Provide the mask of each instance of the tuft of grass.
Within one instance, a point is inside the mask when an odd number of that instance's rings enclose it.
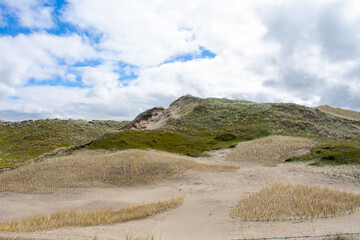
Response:
[[[139,150],[128,150],[115,153],[97,155],[77,154],[65,157],[51,158],[41,162],[31,164],[0,174],[0,192],[7,191],[25,193],[51,193],[60,188],[79,187],[107,187],[130,186],[155,183],[167,177],[182,173],[189,169],[201,171],[236,171],[239,167],[227,165],[219,165],[201,164],[191,160],[187,157],[183,157],[172,154],[160,152]]]
[[[124,238],[124,240],[154,240],[156,239],[154,234],[150,235],[152,236],[142,237],[136,237],[132,235],[126,234]]]
[[[236,148],[226,155],[226,161],[251,162],[265,164],[275,164],[283,162],[295,151],[311,146],[313,144],[311,140],[305,138],[282,136],[271,136],[267,137],[248,142],[239,143]]]
[[[277,183],[266,187],[255,193],[253,193],[239,201],[236,206],[231,209],[230,216],[235,219],[263,221],[292,219],[309,218],[333,217],[353,212],[360,207],[360,195],[356,194],[331,190],[327,188],[321,188],[317,186],[297,185],[293,185],[285,183]]]
[[[165,201],[160,201],[152,203],[142,204],[116,209],[88,210],[78,211],[80,210],[60,211],[50,214],[41,215],[19,219],[3,223],[0,223],[0,231],[7,232],[30,232],[47,230],[68,227],[82,227],[114,224],[138,219],[142,219],[168,210],[180,206],[184,200],[184,196],[174,197]]]
[[[336,165],[353,164],[360,165],[360,143],[356,142],[342,141],[326,141],[311,149],[310,153],[306,155],[292,158],[288,161],[313,161],[312,165]]]

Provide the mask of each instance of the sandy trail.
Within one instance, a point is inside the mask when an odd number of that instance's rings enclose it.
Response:
[[[360,210],[353,214],[335,218],[260,222],[249,222],[234,220],[229,217],[230,208],[242,197],[252,192],[257,191],[267,184],[283,181],[297,183],[326,186],[334,189],[351,191],[360,194],[360,181],[351,176],[344,174],[353,171],[360,171],[359,167],[350,166],[340,167],[310,167],[303,163],[284,163],[274,166],[252,165],[243,165],[236,173],[207,173],[190,170],[179,176],[170,178],[155,185],[130,188],[123,188],[101,189],[95,188],[81,189],[62,189],[53,194],[40,194],[36,195],[9,193],[0,193],[0,221],[43,213],[48,213],[62,209],[89,209],[114,207],[137,203],[168,199],[173,196],[182,195],[186,196],[184,204],[176,209],[144,219],[108,226],[103,226],[80,228],[67,228],[41,232],[29,233],[0,233],[4,237],[24,237],[32,239],[95,239],[123,239],[125,234],[148,237],[152,234],[164,240],[205,239],[226,239],[283,236],[316,235],[345,232],[360,232]],[[214,151],[212,158],[200,158],[196,161],[212,163],[224,163],[224,156],[229,150]]]

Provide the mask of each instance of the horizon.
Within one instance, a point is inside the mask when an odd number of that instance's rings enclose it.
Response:
[[[189,94],[186,94],[176,99],[172,102],[166,107],[162,106],[158,106],[152,107],[143,111],[144,112],[140,112],[137,114],[132,118],[120,120],[106,119],[83,119],[63,118],[44,118],[32,119],[12,120],[6,120],[0,119],[0,121],[7,122],[20,122],[27,121],[46,120],[54,120],[65,121],[69,120],[80,121],[85,121],[89,122],[94,121],[119,121],[119,122],[123,121],[127,121],[132,122],[135,118],[143,113],[148,110],[158,107],[167,109],[171,104],[181,98],[187,96],[194,97],[196,97]],[[355,110],[342,108],[335,108],[329,105],[319,105],[311,108],[325,107],[329,107],[335,109],[340,109],[348,111],[353,111],[360,112]],[[263,103],[278,104],[275,102],[251,102],[259,104]],[[227,100],[242,101],[246,101],[248,100],[242,99],[229,99]],[[297,103],[283,102],[279,102],[277,103],[286,104],[295,104]],[[225,98],[216,98],[219,99],[227,99]],[[201,99],[205,99],[207,98],[203,98]],[[320,110],[323,111],[325,110]]]

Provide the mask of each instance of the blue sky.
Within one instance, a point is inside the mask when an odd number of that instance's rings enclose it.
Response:
[[[354,0],[345,1],[325,0],[308,1],[282,0],[257,1],[231,0],[225,2],[218,0],[209,2],[204,0],[178,2],[166,1],[69,0],[65,1],[47,0],[0,0],[0,120],[21,120],[29,118],[52,118],[113,119],[120,120],[132,118],[145,109],[157,106],[167,106],[178,97],[187,94],[203,97],[222,97],[262,102],[291,102],[312,106],[327,104],[338,107],[360,110],[360,40],[360,4]]]

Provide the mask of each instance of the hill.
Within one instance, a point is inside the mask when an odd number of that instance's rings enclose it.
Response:
[[[319,106],[315,109],[318,109],[324,112],[343,118],[353,120],[360,121],[360,112],[356,111],[349,110],[340,108],[334,108],[327,105],[322,105],[324,106]]]
[[[212,98],[202,99],[187,95],[173,102],[168,109],[154,108],[144,112],[127,125],[126,130],[106,134],[92,143],[88,148],[93,149],[110,149],[108,150],[137,148],[154,149],[200,157],[206,151],[234,146],[234,143],[250,140],[271,135],[280,135],[301,136],[347,140],[358,142],[360,138],[360,121],[351,120],[338,117],[319,110],[295,104],[285,103],[257,103],[245,101]],[[139,129],[142,131],[135,131],[130,129]]]
[[[105,121],[95,121],[73,120],[45,119],[47,120],[30,120],[18,122],[0,122],[0,169],[11,168],[18,164],[40,156],[59,148],[64,148],[72,146],[76,146],[86,144],[105,133],[111,131],[120,129],[129,122]]]
[[[59,155],[59,153],[80,148],[116,150],[131,149],[153,149],[182,154],[196,157],[204,155],[210,150],[232,147],[239,142],[251,140],[272,135],[302,136],[323,139],[350,141],[357,145],[360,139],[360,121],[338,117],[320,110],[290,103],[256,103],[247,101],[210,98],[203,99],[187,95],[176,100],[166,109],[159,107],[153,108],[142,113],[130,122],[102,121],[66,120],[53,119],[16,122],[0,122],[0,169],[12,168],[23,162],[43,156]]]

